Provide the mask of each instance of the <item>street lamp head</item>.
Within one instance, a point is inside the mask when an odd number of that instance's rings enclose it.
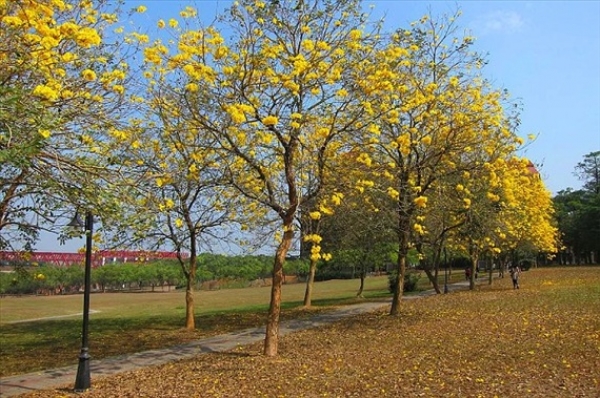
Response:
[[[76,228],[80,229],[84,227],[84,223],[81,220],[78,212],[76,212],[73,218],[67,225],[69,227]]]

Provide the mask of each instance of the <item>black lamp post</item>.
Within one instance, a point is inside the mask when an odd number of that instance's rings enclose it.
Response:
[[[90,289],[91,291],[91,272],[92,250],[93,220],[93,216],[91,212],[87,211],[85,219],[86,248],[85,255],[84,295],[83,308],[82,341],[74,392],[83,392],[90,388],[91,384],[88,343],[89,327]],[[76,215],[72,222],[68,225],[81,227],[81,222]]]

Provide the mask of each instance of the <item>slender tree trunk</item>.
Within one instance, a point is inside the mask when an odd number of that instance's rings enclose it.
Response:
[[[281,293],[283,278],[283,266],[293,238],[293,231],[291,227],[292,221],[290,216],[290,220],[284,224],[284,231],[283,238],[278,247],[274,261],[272,277],[271,296],[264,345],[264,355],[271,357],[277,356],[278,351],[278,344],[279,322],[281,307]]]
[[[196,234],[192,233],[190,239],[190,249],[189,266],[186,271],[185,260],[179,256],[179,260],[184,272],[184,276],[186,277],[186,292],[185,296],[186,306],[186,317],[185,324],[186,329],[191,330],[195,329],[194,299],[194,288],[197,263]]]
[[[397,274],[395,282],[395,286],[394,291],[390,313],[390,315],[395,316],[399,314],[400,301],[403,293],[403,285],[404,277],[406,266],[406,255],[399,254],[398,258],[397,267]]]
[[[433,273],[431,271],[429,268],[424,268],[424,270],[434,289],[437,294],[441,294],[442,293],[440,288],[439,285],[437,274],[437,272]]]
[[[408,252],[408,229],[401,229],[400,236],[400,241],[398,245],[398,261],[396,269],[396,279],[394,282],[394,295],[392,299],[392,307],[390,311],[390,315],[397,316],[400,311],[400,300],[404,291],[404,274],[406,274],[406,256]]]
[[[311,307],[312,303],[312,295],[314,283],[314,279],[316,271],[316,267],[317,263],[316,261],[311,259],[310,261],[308,277],[306,282],[306,286],[303,305],[307,308]]]
[[[473,252],[471,256],[472,261],[471,268],[471,273],[469,282],[469,286],[470,290],[474,290],[475,289],[476,271],[479,257],[477,252]]]
[[[400,301],[403,294],[404,283],[404,279],[406,271],[406,259],[408,251],[408,230],[407,226],[408,222],[408,218],[402,217],[402,215],[399,223],[400,227],[399,231],[399,249],[397,265],[397,274],[395,282],[395,286],[390,313],[390,315],[395,316],[399,314]]]
[[[363,297],[364,285],[365,287],[366,272],[363,270],[360,274],[360,284],[359,289],[357,293],[357,297]]]
[[[187,278],[185,299],[186,303],[186,319],[185,324],[186,329],[191,330],[195,329],[194,307],[193,286],[194,282],[194,278],[192,278],[190,272],[190,277]]]

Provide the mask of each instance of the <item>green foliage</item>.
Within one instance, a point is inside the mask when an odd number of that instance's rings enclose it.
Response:
[[[451,269],[463,269],[470,268],[472,263],[470,258],[468,257],[460,256],[462,257],[457,257],[450,260],[448,263]]]
[[[404,276],[404,283],[403,292],[411,292],[416,291],[418,283],[421,277],[421,273],[416,271],[407,271]],[[390,293],[395,293],[395,287],[397,275],[397,272],[394,271],[388,275],[388,286]]]
[[[255,256],[228,256],[216,254],[205,253],[198,256],[198,282],[209,280],[220,279],[234,279],[251,280],[270,277],[270,270],[272,267],[273,257],[263,255]]]
[[[101,291],[119,291],[137,289],[162,289],[166,286],[183,286],[185,279],[181,267],[177,262],[168,260],[145,263],[111,263],[92,269],[91,280],[94,289]],[[84,282],[84,272],[83,265],[74,265],[67,267],[44,265],[37,267],[26,264],[15,268],[16,272],[4,272],[0,274],[0,294],[61,294],[79,291]],[[230,256],[210,254],[203,254],[198,257],[198,271],[196,275],[196,286],[200,286],[204,281],[217,280],[223,281],[222,287],[246,287],[251,280],[271,278],[272,256]],[[285,275],[306,275],[308,268],[308,260],[290,259],[285,264]],[[37,274],[44,276],[36,278]]]
[[[597,264],[600,254],[600,212],[600,151],[587,154],[584,159],[576,168],[581,179],[584,183],[582,190],[573,190],[569,188],[560,192],[553,198],[554,206],[556,210],[556,218],[561,235],[561,243],[563,247],[559,255],[559,262],[564,263],[591,263],[592,259],[591,253],[596,252],[595,260]]]
[[[309,269],[310,261],[306,259],[287,259],[284,265],[284,273],[287,275],[296,275],[300,277],[305,277],[308,273]]]

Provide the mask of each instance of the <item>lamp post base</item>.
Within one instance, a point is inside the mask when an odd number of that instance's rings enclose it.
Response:
[[[90,365],[90,357],[87,348],[83,348],[81,352],[79,357],[79,361],[76,378],[74,392],[84,392],[91,388]]]

